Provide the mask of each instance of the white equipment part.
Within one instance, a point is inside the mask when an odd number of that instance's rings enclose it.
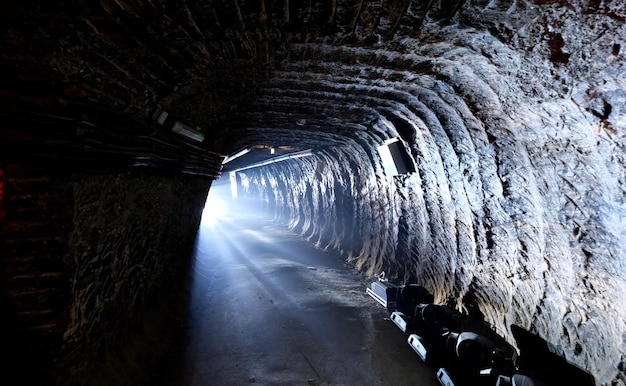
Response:
[[[390,310],[396,308],[397,302],[397,296],[398,286],[386,280],[384,276],[384,271],[379,275],[377,275],[378,279],[377,281],[371,283],[369,288],[366,289],[366,293],[373,298],[379,303],[385,307]]]
[[[455,386],[449,374],[444,368],[440,368],[437,373],[437,378],[442,386]]]
[[[405,315],[401,312],[399,311],[395,311],[391,314],[390,318],[395,325],[404,333],[408,332],[407,331],[407,323],[405,319]]]
[[[426,362],[428,358],[428,351],[426,347],[425,342],[419,335],[415,334],[411,334],[407,341],[408,343],[417,354],[423,362]]]

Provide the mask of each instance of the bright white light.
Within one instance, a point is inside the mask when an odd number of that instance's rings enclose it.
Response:
[[[214,184],[210,189],[205,205],[202,216],[201,225],[210,227],[214,227],[219,221],[223,221],[228,215],[229,198],[230,192],[230,186],[227,184]]]
[[[224,211],[223,210],[224,206],[221,199],[218,198],[213,195],[209,194],[206,202],[201,221],[202,225],[210,227],[214,227],[223,215]]]

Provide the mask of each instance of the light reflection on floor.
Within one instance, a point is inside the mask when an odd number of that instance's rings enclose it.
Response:
[[[318,385],[324,383],[354,385],[437,385],[434,371],[421,363],[406,342],[406,337],[388,320],[386,311],[365,294],[366,280],[354,271],[337,255],[316,249],[249,209],[239,208],[224,197],[211,197],[207,204],[198,239],[194,269],[188,341],[178,373],[170,383],[178,385],[234,385],[251,384],[276,385]],[[214,194],[226,189],[212,189]]]

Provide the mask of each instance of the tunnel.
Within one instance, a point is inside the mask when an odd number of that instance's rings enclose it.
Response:
[[[118,0],[45,2],[5,0],[1,16],[0,63],[0,234],[2,301],[3,380],[18,379],[17,384],[98,385],[90,375],[110,372],[131,355],[138,364],[125,384],[156,384],[147,376],[176,344],[177,334],[170,329],[188,305],[189,274],[207,195],[224,190],[233,211],[255,211],[319,250],[332,252],[366,280],[384,271],[392,280],[423,285],[438,303],[482,318],[514,345],[511,325],[521,326],[547,342],[552,352],[594,376],[597,385],[626,385],[626,97],[626,8],[622,0],[181,0]],[[159,340],[159,350],[147,343]]]

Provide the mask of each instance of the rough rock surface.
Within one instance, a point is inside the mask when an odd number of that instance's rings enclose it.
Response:
[[[2,166],[3,177],[2,260],[2,282],[8,290],[1,300],[8,313],[2,319],[5,384],[62,385],[150,384],[153,369],[176,339],[186,305],[184,297],[191,254],[200,220],[198,208],[204,204],[210,182],[205,179],[155,176],[141,174],[108,176],[71,174],[61,170],[25,165]]]
[[[74,212],[73,227],[70,237],[69,263],[74,273],[71,283],[71,298],[62,350],[56,364],[59,372],[58,384],[116,384],[116,377],[134,374],[125,383],[147,384],[151,380],[146,370],[160,359],[175,337],[168,314],[177,317],[178,299],[170,299],[171,295],[177,293],[190,268],[190,257],[201,216],[196,208],[205,202],[209,183],[201,179],[119,175],[85,177],[73,184]],[[157,318],[145,318],[152,313],[156,314]]]
[[[624,54],[626,9],[620,0],[573,0],[303,1],[131,1],[47,3],[9,0],[2,22],[2,94],[38,103],[38,93],[52,94],[61,106],[67,101],[92,104],[147,122],[156,103],[204,130],[207,148],[226,154],[244,145],[313,147],[316,155],[240,172],[244,192],[260,199],[273,214],[322,248],[334,248],[369,275],[384,269],[396,277],[422,282],[442,301],[472,312],[478,311],[510,340],[508,326],[514,322],[537,333],[572,362],[591,372],[602,385],[626,385],[626,306],[620,301],[626,288],[625,179],[626,79]],[[418,170],[413,174],[396,177],[385,176],[376,148],[385,138],[402,137]],[[127,266],[144,259],[140,250]],[[64,141],[83,141],[63,132]],[[85,234],[75,239],[78,246],[90,237]],[[103,248],[98,259],[107,259],[108,248]],[[113,249],[124,252],[126,247],[114,243]],[[89,331],[79,323],[74,331]],[[63,116],[64,110],[48,112]]]
[[[522,25],[512,17],[493,27],[498,35],[468,26],[444,27],[425,25],[426,40],[398,39],[365,47],[337,46],[324,43],[295,45],[288,63],[274,76],[258,110],[265,111],[306,105],[312,113],[340,118],[343,124],[367,114],[371,125],[337,139],[314,156],[240,172],[248,193],[262,198],[274,215],[317,245],[340,251],[369,275],[384,270],[397,277],[425,284],[439,300],[469,311],[477,308],[495,328],[505,335],[513,322],[537,333],[573,363],[592,373],[600,384],[625,384],[626,309],[619,299],[626,289],[624,130],[626,126],[624,60],[620,49],[626,36],[623,23],[624,10],[617,5],[555,2],[539,7],[522,1],[511,5],[534,15],[532,19],[507,10],[523,20]],[[385,176],[375,148],[385,139],[399,135],[408,145],[418,172],[393,178]],[[482,9],[470,7],[460,15],[469,24],[481,23],[470,16],[494,11],[488,6]]]

